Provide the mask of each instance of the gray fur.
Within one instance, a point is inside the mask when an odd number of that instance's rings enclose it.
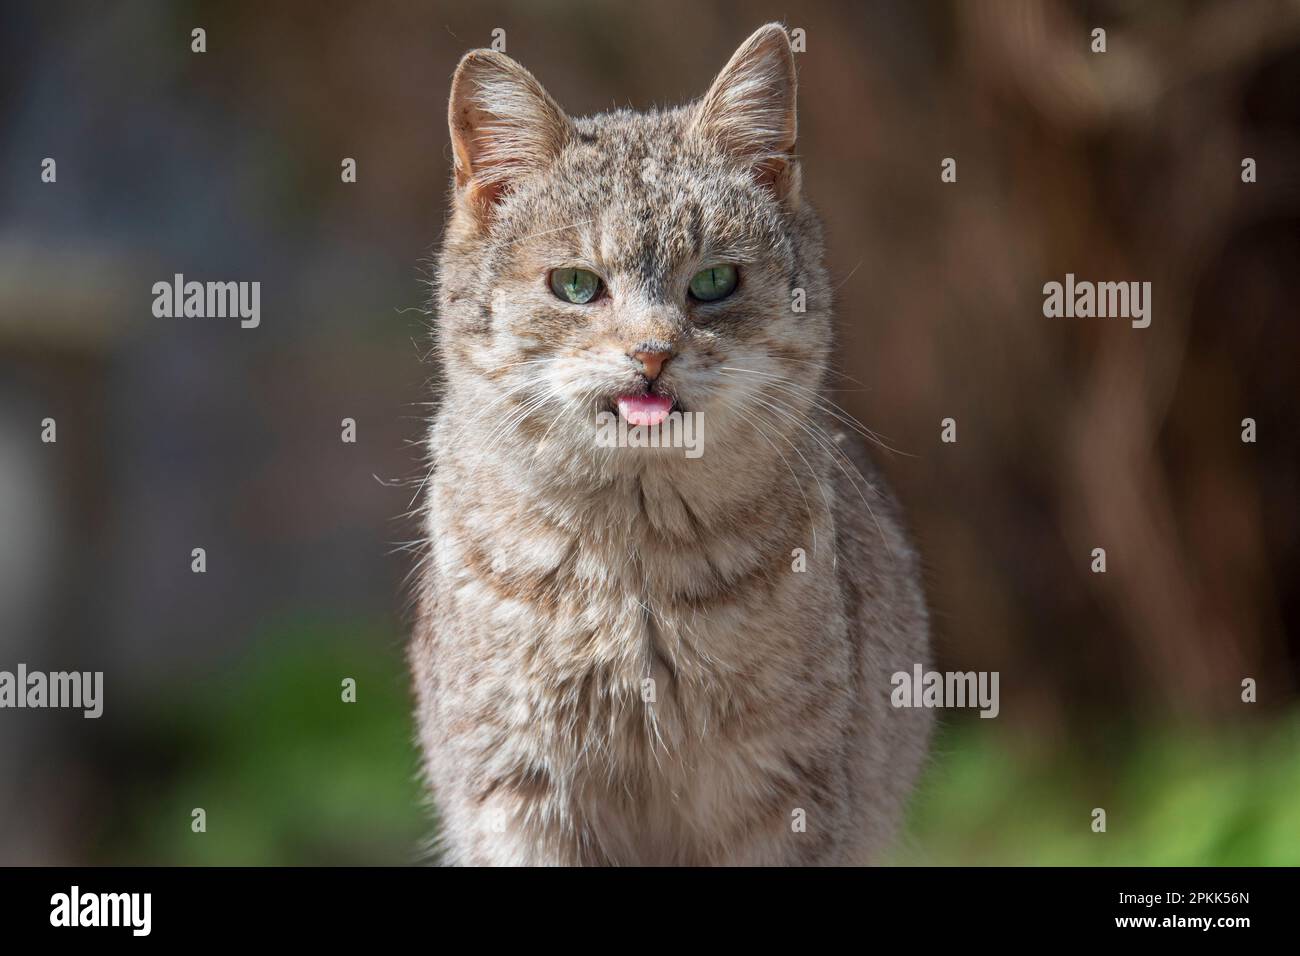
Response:
[[[889,676],[927,659],[927,620],[916,560],[889,498],[857,441],[823,399],[833,323],[820,226],[801,194],[795,146],[794,63],[783,28],[771,23],[746,40],[702,101],[679,109],[569,119],[522,67],[500,54],[475,50],[458,67],[449,112],[456,166],[451,217],[438,267],[437,341],[447,389],[428,438],[432,467],[425,499],[427,553],[418,571],[420,616],[410,644],[421,741],[446,862],[465,864],[831,864],[873,861],[890,844],[925,752],[929,726],[926,711],[891,709]],[[658,387],[707,423],[704,456],[688,461],[679,449],[596,448],[595,414],[644,383],[631,353],[649,343],[672,347]],[[587,267],[604,278],[609,295],[582,307],[558,300],[546,285],[551,268]],[[739,263],[741,286],[728,300],[699,304],[685,295],[692,273],[715,262]],[[791,310],[793,289],[806,290],[806,312]],[[807,571],[793,571],[795,549],[806,551]],[[654,680],[655,701],[642,700],[645,679]]]

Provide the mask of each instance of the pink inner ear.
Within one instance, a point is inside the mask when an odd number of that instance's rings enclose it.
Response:
[[[785,179],[788,168],[788,161],[773,158],[763,161],[754,166],[752,173],[755,181],[760,185],[773,191],[779,196],[784,195],[785,189]]]
[[[502,181],[477,182],[471,181],[469,192],[470,199],[475,205],[485,210],[495,205],[499,202],[506,191],[506,183]]]
[[[755,182],[772,193],[779,200],[792,208],[799,206],[799,175],[794,160],[777,156],[768,158],[757,163],[750,172]]]

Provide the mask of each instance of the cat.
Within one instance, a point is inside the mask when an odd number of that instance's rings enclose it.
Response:
[[[474,865],[791,865],[878,863],[893,838],[927,749],[928,712],[890,708],[890,675],[928,661],[928,626],[918,560],[848,418],[824,399],[832,346],[831,297],[818,218],[802,194],[796,143],[796,75],[790,42],[781,24],[768,24],[740,46],[702,99],[687,107],[570,119],[525,68],[498,51],[472,50],[455,70],[448,110],[454,165],[450,215],[437,268],[435,339],[445,392],[427,438],[431,466],[421,507],[426,551],[416,569],[418,615],[409,648],[424,769],[438,816],[437,846],[444,863]],[[673,412],[698,415],[708,426],[697,458],[670,447],[607,447],[594,440],[601,413],[651,428]]]

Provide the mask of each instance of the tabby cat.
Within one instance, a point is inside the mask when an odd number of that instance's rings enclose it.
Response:
[[[796,149],[796,67],[782,26],[769,24],[744,41],[701,100],[681,108],[569,118],[527,70],[501,53],[478,49],[463,57],[452,82],[449,117],[454,166],[452,208],[436,275],[436,337],[445,393],[428,438],[432,468],[423,494],[426,552],[418,569],[419,618],[409,647],[427,779],[436,805],[442,858],[453,864],[838,864],[876,861],[888,846],[926,751],[927,711],[890,708],[890,674],[927,663],[928,627],[916,556],[848,418],[825,399],[832,342],[831,300],[818,219],[803,195]],[[663,425],[673,414],[697,416],[702,453],[599,441],[600,423],[618,417],[630,433]]]

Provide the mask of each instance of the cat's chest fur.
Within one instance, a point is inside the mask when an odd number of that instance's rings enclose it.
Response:
[[[439,726],[450,730],[443,752],[469,777],[455,783],[475,800],[508,802],[510,813],[610,814],[606,823],[587,821],[630,858],[676,860],[696,844],[684,831],[723,834],[736,826],[737,795],[801,802],[783,790],[797,775],[791,767],[816,759],[826,735],[819,725],[847,723],[856,667],[834,573],[797,573],[795,549],[807,549],[815,529],[824,555],[834,532],[829,513],[790,512],[787,498],[753,502],[749,521],[724,524],[690,504],[690,490],[653,477],[629,478],[589,494],[574,508],[536,500],[498,500],[467,494],[452,468],[434,486],[430,533],[437,570]]]
[[[710,712],[735,706],[751,692],[780,685],[803,653],[800,631],[812,620],[825,635],[842,615],[833,575],[795,571],[818,532],[824,547],[834,534],[830,514],[796,513],[788,500],[755,501],[743,522],[730,515],[721,518],[693,499],[690,484],[651,473],[619,477],[574,499],[471,495],[453,474],[435,490],[434,557],[439,570],[442,611],[458,619],[465,641],[473,644],[482,671],[500,662],[521,682],[538,687],[593,680],[615,701],[629,691],[662,716],[674,706],[683,721],[706,720]],[[682,726],[683,732],[704,732],[705,726]]]

